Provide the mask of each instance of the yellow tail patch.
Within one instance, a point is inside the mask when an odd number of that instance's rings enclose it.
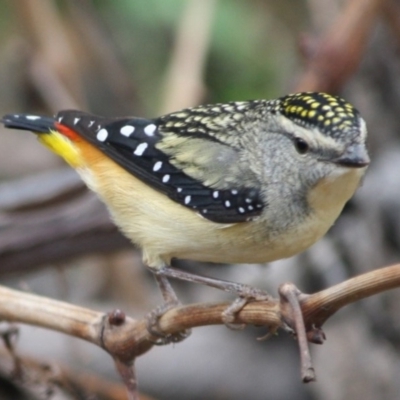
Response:
[[[49,133],[38,134],[38,140],[52,151],[63,158],[68,164],[75,168],[76,168],[82,165],[82,159],[80,155],[79,149],[67,138],[58,132],[53,130]]]

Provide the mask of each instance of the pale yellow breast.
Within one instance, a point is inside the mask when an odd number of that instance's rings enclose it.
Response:
[[[287,231],[274,236],[268,233],[268,222],[261,217],[255,221],[230,225],[214,223],[201,217],[193,211],[172,201],[164,195],[146,185],[109,159],[102,156],[97,149],[91,148],[91,168],[81,168],[79,171],[86,182],[106,203],[116,223],[128,238],[143,249],[144,261],[153,267],[161,267],[173,257],[203,261],[227,263],[261,263],[291,256],[305,249],[321,237],[330,227],[341,211],[345,203],[356,190],[361,175],[352,171],[330,180],[322,181],[312,192],[309,197],[310,205],[314,211],[300,223],[293,226]]]

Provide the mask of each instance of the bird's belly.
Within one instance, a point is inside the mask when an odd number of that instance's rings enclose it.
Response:
[[[188,209],[167,199],[170,203],[167,215],[165,206],[159,207],[148,203],[145,207],[131,207],[129,212],[118,213],[118,208],[111,208],[111,212],[117,224],[128,237],[142,248],[145,262],[153,266],[159,266],[170,263],[171,258],[189,259],[208,262],[223,263],[262,263],[289,257],[304,250],[321,237],[329,228],[333,221],[326,221],[322,224],[311,217],[295,227],[279,233],[271,234],[269,227],[262,223],[247,222],[228,225],[219,224],[206,220]]]
[[[271,234],[267,226],[259,225],[253,225],[250,223],[240,223],[225,229],[222,237],[219,232],[213,232],[209,234],[207,240],[194,241],[190,247],[186,246],[184,248],[178,249],[170,256],[178,258],[220,263],[263,263],[290,257],[305,250],[323,236],[330,227],[332,223],[321,224],[321,222],[310,218],[301,224],[291,228],[281,233]]]
[[[82,178],[106,203],[116,223],[126,236],[142,248],[144,260],[149,266],[158,267],[169,263],[172,257],[219,263],[261,263],[289,257],[304,250],[325,234],[340,212],[344,203],[323,215],[313,213],[299,222],[284,229],[275,231],[261,218],[255,221],[232,224],[218,224],[205,219],[189,209],[177,203],[140,181],[124,170],[114,165],[112,169],[108,164],[113,161],[107,160],[95,165],[98,170],[96,174],[81,170]],[[94,176],[104,176],[98,180]]]

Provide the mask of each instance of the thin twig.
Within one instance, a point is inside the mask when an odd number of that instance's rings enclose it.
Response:
[[[307,383],[315,380],[315,372],[312,364],[304,321],[300,304],[300,299],[299,297],[301,294],[297,288],[293,284],[285,283],[280,286],[279,291],[282,307],[285,311],[285,312],[290,314],[290,325],[294,327],[299,347],[301,364],[301,377],[303,382]],[[285,318],[287,323],[287,319]]]

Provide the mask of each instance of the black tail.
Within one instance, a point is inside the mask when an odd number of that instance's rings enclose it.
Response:
[[[51,117],[47,117],[25,114],[6,114],[0,121],[5,127],[15,129],[28,130],[34,132],[41,133],[45,133],[50,132],[51,129],[55,129],[54,124],[57,121]]]

